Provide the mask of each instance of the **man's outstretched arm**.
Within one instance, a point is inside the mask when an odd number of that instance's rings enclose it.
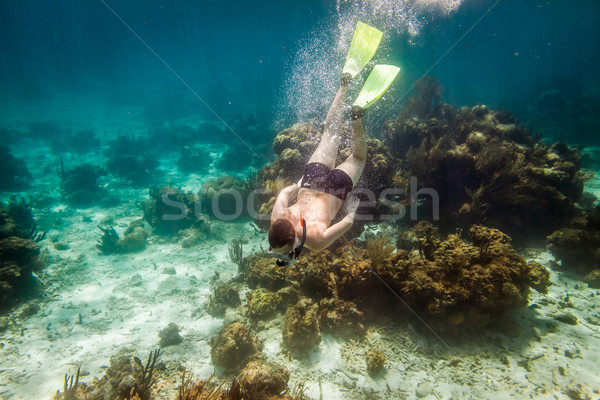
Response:
[[[360,202],[358,198],[354,197],[351,197],[346,200],[345,206],[347,211],[347,214],[342,220],[326,229],[323,236],[323,248],[327,247],[349,230],[353,223],[355,218],[356,212]]]

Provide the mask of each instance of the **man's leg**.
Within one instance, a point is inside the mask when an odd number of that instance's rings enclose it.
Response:
[[[309,163],[317,162],[325,165],[332,169],[334,168],[336,160],[344,122],[344,107],[345,99],[351,78],[348,73],[342,77],[342,81],[335,98],[328,112],[325,122],[323,135],[317,148],[309,160]]]
[[[363,123],[362,118],[358,118],[353,121],[353,133],[351,145],[352,154],[341,164],[335,168],[345,172],[352,180],[354,187],[360,178],[365,165],[367,154],[367,138]]]

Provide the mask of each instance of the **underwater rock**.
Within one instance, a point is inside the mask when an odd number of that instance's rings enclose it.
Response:
[[[30,304],[24,307],[20,314],[19,313],[19,318],[24,319],[25,319],[38,313],[41,309],[40,305],[33,303],[35,304]]]
[[[244,180],[231,176],[222,176],[215,180],[210,180],[204,183],[199,193],[202,200],[202,211],[207,213],[220,219],[236,216],[246,215],[247,213],[245,200],[246,196],[246,184]]]
[[[137,287],[142,286],[143,282],[142,280],[142,276],[139,274],[134,274],[128,281],[128,286]]]
[[[366,363],[367,371],[369,375],[375,375],[381,371],[385,367],[386,358],[382,351],[377,349],[371,346],[366,353]]]
[[[203,148],[199,148],[186,146],[181,149],[181,154],[177,162],[177,165],[180,171],[186,173],[202,173],[206,171],[210,165],[211,161],[210,154]]]
[[[237,377],[244,398],[260,400],[265,399],[281,398],[278,396],[287,389],[290,374],[287,368],[279,364],[273,362],[257,361],[250,361]]]
[[[105,155],[108,160],[106,166],[107,170],[111,173],[131,182],[132,184],[137,186],[150,184],[156,174],[156,169],[159,165],[156,155],[151,151],[151,147],[148,140],[131,136],[120,135],[116,140],[111,141]]]
[[[149,190],[150,201],[146,202],[144,206],[144,218],[152,227],[155,233],[162,235],[173,235],[177,233],[181,230],[187,229],[192,227],[197,228],[201,227],[206,221],[204,217],[199,214],[199,197],[191,193],[182,191],[182,190],[168,186],[158,188],[154,187]]]
[[[278,294],[262,288],[258,288],[247,293],[248,314],[250,318],[257,319],[262,319],[270,317],[278,310],[281,304],[281,298]]]
[[[245,325],[239,322],[235,322],[224,326],[220,331],[217,336],[211,339],[211,358],[214,363],[227,369],[235,371],[240,370],[261,350],[261,346],[250,332]]]
[[[144,250],[147,242],[148,234],[144,228],[140,227],[135,227],[131,232],[127,234],[120,240],[119,244],[121,253],[127,253],[138,252]]]
[[[423,398],[428,396],[432,394],[433,392],[433,386],[430,382],[424,381],[425,382],[420,382],[417,386],[416,391],[415,389],[415,394],[417,398]]]
[[[174,345],[180,344],[183,340],[179,333],[180,329],[177,325],[173,323],[169,323],[167,327],[163,329],[159,332],[160,341],[159,342],[159,346],[162,348]]]
[[[318,321],[318,305],[310,299],[304,298],[288,310],[285,316],[285,322],[282,334],[284,345],[296,356],[303,356],[317,347],[321,341],[321,336]]]
[[[214,287],[208,301],[207,309],[208,313],[213,316],[223,316],[227,308],[235,308],[239,306],[241,302],[238,292],[232,284],[228,283],[221,283]]]
[[[2,161],[2,168],[0,168],[0,192],[5,191],[16,191],[21,190],[27,187],[32,177],[24,161],[13,156],[7,146],[0,146],[0,158]]]
[[[556,314],[553,318],[558,321],[567,324],[572,325],[576,325],[578,320],[576,316],[569,312],[563,312]]]

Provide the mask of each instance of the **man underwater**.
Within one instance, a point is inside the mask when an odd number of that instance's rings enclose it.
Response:
[[[344,125],[344,102],[350,82],[371,59],[375,53],[383,34],[378,30],[358,21],[343,73],[340,86],[325,120],[323,133],[319,144],[306,166],[303,177],[298,183],[287,187],[280,192],[275,202],[271,217],[271,226],[268,233],[271,254],[280,258],[277,265],[285,265],[296,260],[304,247],[317,251],[325,249],[351,228],[360,202],[355,196],[348,196],[360,178],[365,165],[367,153],[367,137],[362,119],[365,110],[382,96],[397,75],[399,68],[391,65],[377,65],[373,69],[350,111],[353,129],[351,144],[351,155],[339,165],[335,164]],[[331,222],[341,207],[345,201],[346,216],[340,221],[330,226]]]

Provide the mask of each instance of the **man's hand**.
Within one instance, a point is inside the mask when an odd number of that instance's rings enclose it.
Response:
[[[349,216],[353,219],[355,215],[358,208],[360,204],[360,200],[356,196],[352,195],[348,197],[347,197],[344,204],[348,217]]]

